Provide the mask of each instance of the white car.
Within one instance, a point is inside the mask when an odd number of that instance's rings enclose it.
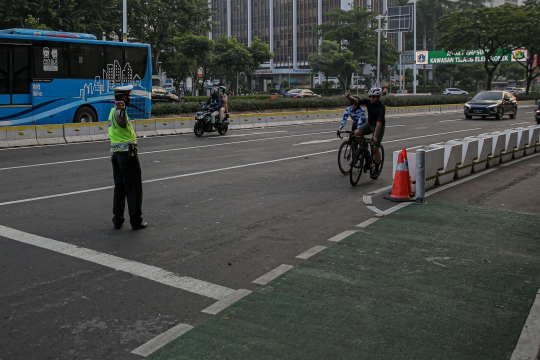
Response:
[[[443,91],[443,95],[467,95],[468,93],[469,92],[456,88],[446,88],[444,92]]]

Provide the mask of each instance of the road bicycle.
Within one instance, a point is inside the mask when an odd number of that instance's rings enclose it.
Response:
[[[370,175],[374,172],[375,167],[374,158],[374,147],[372,144],[372,139],[361,136],[357,136],[353,135],[352,137],[362,139],[362,145],[357,147],[353,154],[350,164],[350,168],[349,172],[351,185],[354,186],[358,183],[362,174],[369,171]],[[383,169],[385,153],[384,155],[384,148],[381,144],[379,147],[381,154],[381,162],[379,165],[379,174],[374,179],[378,178]]]
[[[340,131],[339,137],[343,139],[340,133],[345,133],[349,134],[348,139],[343,142],[340,146],[338,153],[338,165],[341,172],[343,175],[349,174],[351,161],[354,153],[357,149],[359,145],[357,141],[354,138],[354,131]]]

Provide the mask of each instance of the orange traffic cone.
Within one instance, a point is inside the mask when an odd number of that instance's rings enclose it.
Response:
[[[410,188],[410,179],[408,170],[404,162],[403,152],[400,152],[398,156],[398,161],[391,193],[389,196],[384,196],[384,198],[389,200],[401,202],[406,201],[412,201],[415,199],[410,197],[409,186]]]
[[[407,181],[408,187],[408,194],[413,197],[414,193],[412,192],[412,188],[410,178],[408,163],[407,154],[406,148],[403,148],[402,151],[404,159],[405,169],[406,167],[407,174],[409,181]]]

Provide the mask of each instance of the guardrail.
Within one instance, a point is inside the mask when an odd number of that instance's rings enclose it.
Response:
[[[96,141],[108,139],[108,122],[94,122],[90,123],[43,125],[16,126],[0,127],[0,148],[55,144],[63,143]],[[230,114],[230,129],[258,128],[289,125],[298,125],[341,121],[343,114],[342,110],[323,110],[311,111],[305,110],[268,113],[242,114]],[[143,120],[133,120],[134,128],[138,137],[143,137],[192,133],[195,122],[193,117],[180,117],[176,118],[162,118]],[[462,111],[462,104],[415,106],[403,107],[387,107],[387,118],[404,116],[414,114],[427,114]],[[535,135],[526,131],[524,137]],[[489,161],[500,160],[501,153],[498,158]],[[508,144],[502,145],[505,150]],[[515,135],[520,138],[520,132]]]
[[[533,125],[526,127],[521,127],[469,137],[459,140],[452,140],[445,143],[440,143],[408,149],[407,154],[413,154],[416,149],[425,149],[425,189],[444,184],[455,179],[463,177],[472,173],[477,173],[487,168],[540,151],[540,125]],[[414,192],[416,181],[416,156],[408,156],[410,183]],[[395,177],[398,155],[402,152],[400,150],[393,153],[393,178]]]

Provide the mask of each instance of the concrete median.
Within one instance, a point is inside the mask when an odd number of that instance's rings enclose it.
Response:
[[[174,123],[175,122],[171,120],[173,119],[156,119],[155,121],[156,133],[159,135],[169,135],[176,134]]]
[[[5,148],[9,147],[9,144],[7,140],[7,128],[5,127],[0,127],[0,148]]]
[[[461,178],[468,175],[472,172],[473,168],[473,161],[477,158],[478,154],[478,139],[464,139],[460,140],[453,140],[446,142],[449,144],[462,144],[462,151],[461,164],[456,170],[456,178]]]
[[[90,137],[93,141],[102,140],[107,140],[109,139],[108,134],[108,122],[96,122],[89,126],[89,129]]]
[[[181,117],[183,118],[175,118],[174,121],[174,126],[176,134],[184,134],[193,133],[194,129],[195,121],[190,118],[186,117]]]
[[[57,124],[55,125],[39,125],[35,126],[36,132],[36,137],[39,145],[57,144],[66,143],[64,136],[64,129],[63,124]]]
[[[6,136],[9,147],[33,146],[39,144],[36,137],[36,131],[35,126],[31,125],[32,126],[11,126],[6,128]]]
[[[489,137],[474,136],[472,137],[467,137],[463,140],[476,140],[478,143],[478,152],[476,156],[473,160],[473,172],[477,173],[478,172],[484,170],[488,165],[488,161],[492,154],[493,138]]]
[[[92,137],[90,135],[90,127],[92,123],[76,123],[74,124],[64,124],[64,137],[67,143],[78,142],[83,142],[92,141]]]
[[[463,145],[460,143],[455,144],[449,143],[445,143],[441,144],[433,144],[429,146],[435,148],[439,147],[444,149],[444,155],[443,168],[437,171],[437,178],[436,185],[442,185],[451,181],[455,179],[457,169],[461,166],[462,162],[461,161],[463,150]]]
[[[152,119],[147,119],[149,120],[135,120],[131,122],[134,123],[135,127],[135,131],[137,135],[137,137],[152,136],[157,136],[156,127],[156,121]]]

